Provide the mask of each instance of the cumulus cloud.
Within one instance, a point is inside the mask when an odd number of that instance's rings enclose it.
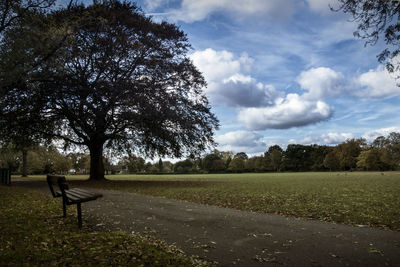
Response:
[[[321,136],[322,139],[324,144],[339,144],[349,139],[353,139],[354,137],[352,133],[329,133]]]
[[[277,129],[287,129],[293,127],[302,126],[319,122],[330,118],[333,113],[333,109],[323,101],[312,101],[305,99],[297,94],[288,94],[285,98],[281,98],[276,101],[275,105],[270,107],[242,109],[238,115],[238,120],[244,123],[248,129],[254,130]]]
[[[255,80],[248,76],[241,77],[239,76],[234,76],[224,81],[218,85],[218,94],[215,94],[214,97],[215,102],[224,103],[229,106],[236,107],[256,107],[268,105],[273,105],[273,102],[277,95],[275,88],[271,85],[265,85],[261,83],[256,83]]]
[[[219,81],[226,79],[236,74],[243,72],[249,72],[253,63],[252,59],[248,57],[248,55],[244,53],[239,57],[235,57],[232,53],[225,50],[220,51],[216,51],[210,48],[204,49],[206,50],[197,51],[190,55],[190,56],[194,63],[202,72],[207,80],[212,82]]]
[[[259,134],[249,131],[236,131],[232,132],[229,132],[225,134],[217,136],[216,140],[219,145],[219,149],[226,151],[232,151],[235,153],[246,151],[246,153],[258,153],[263,152],[267,149],[267,144],[262,140],[263,136]]]
[[[298,76],[296,80],[305,92],[303,95],[295,94],[289,94],[285,97],[276,98],[273,104],[268,106],[243,109],[239,112],[238,120],[244,123],[248,129],[254,130],[277,129],[285,129],[312,124],[329,119],[333,114],[333,109],[322,100],[329,96],[336,95],[343,91],[344,78],[342,74],[335,71],[329,68],[322,67],[311,69],[303,72]]]
[[[208,49],[194,52],[191,56],[193,62],[203,74],[208,83],[208,86],[205,91],[214,105],[225,105],[233,107],[257,107],[261,106],[272,105],[275,99],[279,94],[272,85],[266,85],[259,82],[246,73],[251,71],[253,60],[245,53],[238,57],[227,51],[218,51],[208,48]]]
[[[387,128],[383,128],[370,131],[366,132],[362,137],[366,139],[367,141],[371,142],[375,139],[380,136],[388,136],[390,133],[395,132],[400,132],[400,127],[389,127]]]
[[[204,75],[208,83],[206,93],[214,105],[223,105],[239,108],[238,121],[244,123],[249,130],[283,129],[316,123],[330,118],[333,113],[333,109],[323,101],[326,97],[338,94],[343,91],[344,78],[342,74],[331,69],[322,67],[310,69],[301,73],[296,80],[305,93],[301,95],[297,94],[289,94],[285,96],[271,85],[267,85],[259,82],[248,74],[252,68],[253,60],[246,54],[237,56],[227,51],[217,51],[210,48],[201,51],[197,51],[191,55],[191,59]]]
[[[308,91],[304,96],[305,98],[310,99],[321,99],[325,98],[329,96],[336,95],[342,92],[344,87],[344,78],[342,74],[331,69],[323,67],[313,68],[309,70],[302,72],[296,80],[304,90]]]
[[[267,16],[275,18],[287,17],[291,15],[294,10],[294,1],[290,0],[286,1],[285,5],[282,5],[281,0],[221,0],[216,1],[214,0],[183,0],[180,7],[176,9],[172,9],[168,11],[169,17],[172,20],[179,21],[183,21],[188,23],[203,20],[213,13],[222,11],[228,13],[233,14],[236,16],[248,17],[259,16]]]
[[[308,145],[310,144],[331,145],[336,145],[345,142],[346,140],[354,138],[354,135],[351,133],[326,133],[328,134],[323,134],[320,136],[313,136],[307,137],[300,141],[292,140],[296,143]]]
[[[351,133],[326,133],[328,134],[323,134],[319,136],[310,136],[303,139],[299,141],[294,139],[290,140],[290,143],[309,144],[331,145],[335,145],[340,144],[350,139],[359,138],[355,136]],[[368,143],[374,141],[377,137],[382,136],[387,136],[393,132],[400,132],[400,127],[393,126],[395,127],[390,127],[373,130],[365,132],[361,137],[366,139]]]
[[[362,90],[357,92],[356,96],[360,97],[381,98],[397,96],[400,96],[400,87],[396,83],[395,77],[386,70],[384,66],[380,65],[375,70],[371,70],[365,73],[363,73],[356,78],[356,83],[363,88]]]

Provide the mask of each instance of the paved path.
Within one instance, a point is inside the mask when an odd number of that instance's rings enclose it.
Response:
[[[277,266],[281,265],[292,266],[400,266],[400,232],[382,230],[366,227],[354,227],[324,222],[282,217],[283,216],[246,212],[173,200],[114,191],[94,190],[103,193],[103,198],[88,203],[84,203],[82,207],[84,220],[100,230],[121,230],[129,233],[134,232],[153,235],[175,245],[190,255],[197,255],[208,260],[217,262],[222,266]],[[14,184],[28,186],[49,193],[45,183],[16,182]]]

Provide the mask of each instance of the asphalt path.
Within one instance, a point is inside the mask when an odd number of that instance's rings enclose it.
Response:
[[[400,232],[373,228],[362,226],[351,226],[275,215],[241,211],[168,199],[121,192],[95,189],[104,195],[101,199],[82,204],[82,208],[84,223],[100,231],[123,231],[129,233],[135,232],[145,235],[150,235],[163,240],[179,248],[188,255],[197,255],[201,258],[222,266],[400,266]],[[13,185],[28,187],[42,192],[46,194],[50,193],[46,183],[42,182],[13,181]]]

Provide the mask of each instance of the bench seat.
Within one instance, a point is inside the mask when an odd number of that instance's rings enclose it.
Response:
[[[79,188],[71,188],[73,189],[65,190],[66,198],[72,203],[81,203],[89,201],[94,200],[102,196],[103,195],[95,193]]]

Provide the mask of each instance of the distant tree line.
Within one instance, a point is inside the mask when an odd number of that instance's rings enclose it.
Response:
[[[200,158],[189,158],[174,164],[174,172],[179,173],[207,173],[230,172],[234,173],[247,172],[269,172],[292,171],[351,171],[355,170],[376,171],[382,171],[395,170],[399,169],[400,163],[400,133],[392,132],[387,137],[381,136],[376,138],[372,143],[368,144],[365,139],[361,138],[357,139],[350,139],[336,146],[289,144],[285,151],[278,145],[271,146],[262,156],[249,157],[246,153],[242,152],[235,154],[228,152],[223,152],[216,150],[212,153]]]
[[[150,162],[141,157],[134,154],[128,154],[117,160],[107,156],[103,158],[106,174],[124,173],[128,174],[141,173],[145,174],[164,173],[214,173],[271,172],[308,171],[351,171],[355,170],[378,171],[398,170],[400,166],[400,133],[392,132],[387,137],[381,136],[377,137],[372,143],[367,143],[364,138],[350,139],[336,146],[289,144],[285,150],[277,145],[271,146],[263,155],[250,157],[244,152],[236,153],[214,150],[213,152],[200,157],[192,156],[175,163],[159,160],[155,162]],[[27,155],[27,170],[28,174],[58,173],[63,174],[71,173],[82,174],[88,174],[90,170],[90,155],[86,153],[76,153],[62,154],[53,146],[38,145],[34,148],[31,148]],[[13,173],[22,173],[22,151],[12,146],[0,147],[0,167],[10,168]]]

